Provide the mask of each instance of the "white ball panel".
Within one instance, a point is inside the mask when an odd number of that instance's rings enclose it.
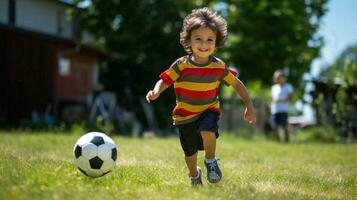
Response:
[[[77,159],[75,159],[75,163],[77,167],[81,168],[82,170],[86,171],[92,168],[90,166],[89,160],[82,156],[81,156]]]
[[[97,150],[98,150],[97,146],[91,143],[87,143],[82,146],[82,156],[83,156],[88,159],[95,158],[93,157],[97,156]]]
[[[88,176],[96,178],[95,177],[103,176],[101,175],[105,174],[99,169],[88,169],[90,170],[86,170],[86,172]]]
[[[109,160],[105,160],[101,167],[102,172],[105,173],[111,170],[112,170],[115,165],[115,162],[111,159],[107,159]]]
[[[105,145],[107,144],[103,144],[99,146],[98,149],[98,154],[97,152],[98,157],[102,159],[103,161],[107,160],[111,158],[112,151],[110,147],[111,146]]]
[[[81,146],[85,144],[90,142],[95,135],[96,134],[89,133],[87,134],[86,134],[80,137],[77,142],[76,144],[80,145]]]
[[[104,140],[106,145],[110,147],[111,149],[116,148],[116,144],[110,141],[106,140]]]

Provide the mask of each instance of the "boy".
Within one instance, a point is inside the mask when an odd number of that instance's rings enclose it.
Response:
[[[293,87],[288,83],[286,83],[286,77],[283,72],[282,70],[276,70],[273,76],[273,80],[275,84],[271,87],[271,95],[272,99],[271,108],[271,112],[273,116],[274,130],[276,138],[278,142],[280,141],[279,130],[279,126],[283,127],[285,135],[285,141],[289,143],[289,131],[287,125],[287,121],[289,108],[289,104],[288,104],[291,99],[291,96],[293,92]]]
[[[222,174],[215,157],[216,139],[219,136],[217,123],[219,119],[220,111],[218,95],[218,89],[221,82],[233,86],[235,90],[242,98],[246,106],[244,119],[252,123],[256,122],[253,106],[243,83],[234,76],[227,68],[224,62],[212,55],[215,51],[217,47],[222,46],[227,36],[227,25],[225,20],[214,12],[207,8],[196,9],[184,19],[182,32],[180,34],[180,43],[188,54],[176,60],[171,67],[160,75],[160,79],[156,84],[153,90],[149,91],[146,96],[147,101],[156,100],[163,91],[173,84],[176,97],[176,105],[173,111],[173,124],[178,127],[179,131],[180,142],[185,155],[185,161],[189,171],[189,175],[192,185],[198,185],[202,184],[201,175],[201,170],[197,165],[197,160],[198,150],[205,150],[205,165],[207,169],[207,178],[209,182],[216,183],[221,180]]]

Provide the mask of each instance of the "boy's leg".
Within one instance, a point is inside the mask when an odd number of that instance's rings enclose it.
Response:
[[[190,176],[193,177],[197,177],[198,174],[197,169],[197,158],[198,152],[197,152],[191,156],[185,156],[185,161],[187,166],[189,170]]]
[[[201,131],[201,135],[203,140],[203,142],[205,153],[205,158],[207,159],[211,159],[215,158],[216,142],[216,136],[214,132],[206,131]]]
[[[285,138],[285,142],[289,142],[289,136],[288,121],[288,113],[282,113],[282,125],[284,130]]]
[[[209,182],[213,183],[217,183],[221,180],[222,176],[221,170],[220,169],[218,165],[217,159],[215,158],[216,140],[216,136],[214,132],[206,131],[201,131],[201,136],[202,136],[205,153],[205,160],[204,162],[207,169],[207,177]]]
[[[278,143],[279,142],[280,142],[279,127],[281,122],[280,121],[280,117],[279,113],[275,113],[273,116],[274,124],[274,131],[275,137]]]
[[[197,127],[196,123],[189,123],[191,124],[187,124],[179,126],[178,125],[179,130],[180,142],[185,155],[185,160],[187,167],[189,171],[189,176],[192,185],[200,185],[202,184],[201,175],[201,169],[197,166],[197,162],[198,150],[204,148],[199,145],[201,142],[202,144],[202,140],[201,136],[197,133]]]
[[[208,181],[212,183],[216,183],[220,181],[222,177],[222,174],[220,169],[218,165],[217,159],[215,157],[216,143],[216,139],[219,135],[218,134],[218,119],[219,121],[218,113],[214,111],[208,111],[204,113],[203,113],[200,118],[198,122],[199,126],[198,130],[202,139],[202,143],[203,148],[205,151],[205,158],[204,163],[207,169],[207,177]]]
[[[189,177],[191,181],[191,185],[195,186],[202,185],[202,181],[201,176],[202,172],[200,167],[197,166],[197,158],[198,152],[197,152],[191,156],[185,156],[185,161],[187,166],[189,170]]]

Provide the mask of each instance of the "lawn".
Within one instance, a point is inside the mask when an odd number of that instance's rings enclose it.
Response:
[[[221,158],[220,163],[223,174],[223,180],[217,185],[209,184],[204,178],[204,186],[197,188],[191,187],[189,181],[178,139],[174,137],[166,138],[141,139],[116,136],[111,136],[117,144],[119,152],[116,168],[110,173],[103,177],[94,179],[86,177],[77,170],[72,162],[72,147],[80,135],[56,133],[0,132],[0,199],[149,199],[223,199],[318,199],[357,199],[357,144],[300,143],[280,144],[267,140],[247,140],[223,133],[218,142],[217,156]],[[199,165],[203,168],[203,153],[199,153]]]

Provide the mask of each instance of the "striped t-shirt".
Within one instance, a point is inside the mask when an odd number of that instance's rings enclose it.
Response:
[[[218,89],[221,82],[230,85],[232,84],[235,78],[235,74],[227,68],[224,62],[217,58],[211,56],[208,62],[204,64],[199,64],[192,61],[189,54],[176,60],[169,69],[160,74],[160,77],[167,86],[174,84],[174,91],[176,95],[176,105],[173,111],[172,116],[174,125],[185,124],[197,120],[204,111],[212,110],[220,113],[220,105],[218,95]]]

